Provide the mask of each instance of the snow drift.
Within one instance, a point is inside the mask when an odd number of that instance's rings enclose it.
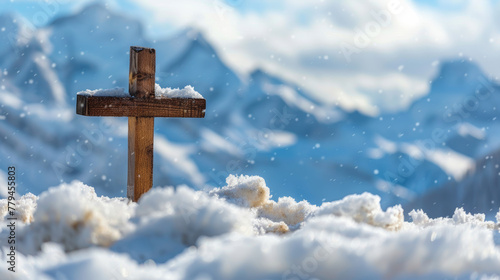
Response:
[[[0,268],[0,279],[314,279],[371,279],[376,278],[383,279],[500,277],[500,249],[498,245],[499,212],[496,222],[486,220],[483,214],[469,214],[459,207],[451,218],[430,219],[421,209],[409,212],[411,221],[405,221],[403,211],[399,205],[382,210],[379,197],[368,193],[351,195],[339,201],[326,202],[319,206],[304,201],[296,202],[292,197],[282,197],[274,201],[263,178],[255,176],[236,176],[230,175],[225,187],[208,191],[195,191],[185,186],[156,188],[147,193],[136,203],[120,198],[98,197],[93,188],[76,181],[51,188],[40,195],[25,194],[16,200],[16,214],[19,220],[16,244],[19,270],[14,274],[6,269],[7,233],[6,229],[7,201],[0,199],[0,215],[3,223],[0,234],[2,249]]]

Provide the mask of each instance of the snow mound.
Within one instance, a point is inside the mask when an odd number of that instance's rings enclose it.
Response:
[[[314,213],[318,216],[325,215],[331,215],[349,217],[358,222],[361,222],[385,228],[391,230],[399,230],[402,226],[404,221],[403,208],[399,205],[389,207],[386,211],[382,211],[380,204],[381,197],[366,192],[360,195],[350,195],[339,201],[325,203]]]
[[[18,199],[14,201],[15,205],[15,212],[14,217],[15,217],[25,223],[31,223],[33,220],[33,214],[36,208],[37,196],[29,193],[22,196]],[[0,200],[0,217],[2,217],[2,220],[5,221],[8,214],[9,216],[8,205],[8,200]]]
[[[128,220],[132,214],[124,199],[112,199],[105,197],[98,198],[93,188],[76,181],[69,184],[65,184],[42,193],[37,201],[36,210],[33,215],[32,222],[21,231],[19,236],[21,243],[20,250],[29,253],[34,253],[41,249],[42,244],[46,242],[56,242],[62,244],[66,251],[71,251],[96,245],[105,247],[110,245],[121,237],[122,233],[127,231],[130,227]],[[32,205],[29,209],[36,209]],[[19,201],[27,201],[26,198]]]
[[[78,92],[77,95],[96,96],[102,96],[121,97],[129,97],[131,96],[127,93],[126,93],[124,88],[116,88],[112,89],[100,89],[92,90],[86,89],[88,90]]]
[[[211,190],[209,194],[239,206],[251,208],[255,211],[259,220],[256,224],[257,231],[285,233],[291,230],[298,229],[305,220],[313,216],[330,215],[349,217],[356,221],[381,227],[392,230],[397,230],[401,228],[404,221],[403,210],[400,205],[389,207],[386,211],[382,211],[380,204],[381,197],[367,193],[359,195],[350,195],[339,201],[325,203],[319,207],[310,204],[306,201],[296,202],[292,197],[285,197],[279,198],[277,202],[271,200],[270,191],[263,178],[256,176],[238,176],[230,175],[226,180],[227,186]]]
[[[138,203],[135,214],[135,230],[112,246],[112,250],[119,252],[127,252],[135,259],[142,262],[155,256],[155,261],[164,261],[175,256],[188,247],[196,245],[198,238],[202,236],[210,237],[232,232],[249,235],[253,235],[252,223],[254,216],[251,212],[220,200],[212,199],[205,193],[193,190],[185,186],[179,186],[175,190],[171,187],[153,189],[142,197]]]
[[[418,210],[412,210],[409,214],[413,221],[413,225],[417,225],[423,227],[433,226],[439,224],[456,225],[460,225],[465,224],[472,227],[480,227],[490,229],[494,229],[498,230],[500,227],[500,212],[497,213],[497,223],[490,221],[485,221],[485,215],[481,213],[477,214],[466,213],[463,208],[456,208],[452,218],[442,218],[430,219],[424,211],[420,209]]]
[[[381,210],[380,197],[367,193],[348,196],[339,201],[327,202],[317,206],[288,197],[271,200],[270,191],[263,178],[256,176],[232,176],[227,177],[227,186],[209,191],[195,191],[186,186],[155,188],[146,194],[136,203],[116,198],[98,197],[92,188],[80,182],[59,185],[44,192],[38,197],[28,193],[17,200],[18,234],[16,242],[18,265],[16,274],[7,270],[6,254],[0,254],[0,279],[264,279],[493,279],[500,277],[500,251],[498,235],[500,211],[495,222],[486,220],[484,215],[467,213],[458,207],[452,217],[431,219],[421,210],[410,211],[412,222],[404,220],[403,211],[399,205]],[[6,252],[8,231],[5,207],[7,200],[0,200],[0,214],[3,218],[0,233],[1,249]]]
[[[244,176],[242,175],[238,177],[230,174],[226,180],[227,186],[210,191],[210,195],[212,195],[224,199],[229,202],[242,207],[258,207],[263,205],[269,201],[270,197],[270,189],[267,187],[263,178],[256,176]]]
[[[172,279],[169,272],[154,265],[140,265],[125,254],[115,253],[100,247],[84,249],[66,254],[63,247],[59,244],[55,243],[45,243],[38,254],[32,257],[19,254],[18,259],[19,263],[22,263],[20,268],[14,273],[8,271],[6,266],[1,263],[0,279],[24,279],[51,280],[61,279],[84,280],[92,279],[96,280],[123,279],[149,279],[153,280]]]
[[[299,224],[312,214],[316,207],[311,205],[306,201],[302,201],[298,203],[291,197],[283,197],[278,199],[278,202],[271,200],[270,190],[266,185],[264,179],[258,176],[238,176],[230,175],[226,180],[227,186],[211,190],[209,194],[241,207],[250,208],[257,214],[257,220],[254,221],[254,225],[257,231],[261,233],[265,233],[272,232],[282,234],[294,229],[298,228]]]
[[[155,95],[156,97],[177,98],[186,98],[199,99],[203,99],[203,96],[195,90],[192,86],[188,85],[183,88],[184,89],[175,88],[173,89],[168,87],[166,88],[161,88],[160,84],[155,84]]]
[[[282,197],[278,199],[278,202],[273,201],[269,201],[259,208],[258,211],[259,216],[267,218],[275,222],[283,222],[291,226],[297,226],[313,214],[317,207],[309,204],[307,201],[302,201],[297,203],[292,197]]]
[[[500,254],[492,240],[492,232],[484,229],[474,230],[464,225],[456,226],[442,225],[417,231],[413,230],[390,231],[364,224],[360,224],[349,218],[333,216],[321,216],[309,220],[302,229],[286,237],[268,235],[257,238],[230,235],[215,239],[203,240],[197,250],[191,250],[186,252],[167,264],[168,269],[181,279],[195,279],[207,274],[216,279],[440,279],[452,276],[461,276],[467,272],[480,271],[484,273],[499,273]]]

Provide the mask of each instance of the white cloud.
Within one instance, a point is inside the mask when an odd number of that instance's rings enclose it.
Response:
[[[245,74],[257,67],[295,82],[326,102],[337,103],[348,109],[359,109],[374,115],[381,110],[393,110],[404,109],[411,101],[427,93],[429,81],[437,71],[432,62],[456,58],[461,53],[467,58],[471,58],[490,74],[496,76],[500,74],[500,67],[494,59],[500,45],[500,19],[494,16],[500,12],[500,3],[486,0],[442,0],[437,4],[438,8],[417,4],[410,0],[375,0],[371,1],[333,0],[234,0],[224,2],[220,0],[194,0],[172,1],[126,0],[121,8],[127,11],[131,3],[143,9],[140,14],[158,29],[165,26],[181,29],[192,25],[201,30],[218,51],[222,58],[233,68]],[[113,6],[121,6],[120,1],[112,0]]]

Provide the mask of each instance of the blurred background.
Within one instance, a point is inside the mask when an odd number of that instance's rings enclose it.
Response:
[[[368,1],[226,0],[147,1],[143,0],[78,1],[60,0],[11,0],[0,3],[0,179],[4,185],[7,166],[17,166],[19,194],[39,192],[63,182],[79,180],[94,187],[98,195],[125,196],[127,164],[127,118],[90,118],[75,115],[75,93],[88,89],[128,87],[129,47],[135,45],[155,48],[157,53],[157,82],[163,87],[182,87],[190,84],[207,99],[206,119],[155,119],[154,186],[186,184],[197,189],[224,186],[228,174],[260,175],[265,179],[275,197],[287,196],[317,204],[342,198],[348,194],[370,192],[381,196],[383,206],[402,204],[405,209],[422,208],[431,216],[450,216],[456,207],[491,217],[500,207],[500,126],[498,121],[499,93],[500,1],[444,0],[439,1],[383,0]],[[5,196],[7,188],[2,186],[0,195]]]

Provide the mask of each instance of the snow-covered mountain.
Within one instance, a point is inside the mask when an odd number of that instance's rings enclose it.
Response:
[[[432,190],[412,201],[407,208],[425,208],[429,216],[434,217],[441,215],[451,216],[457,206],[464,208],[467,211],[477,213],[481,212],[485,213],[489,213],[489,218],[493,217],[493,213],[498,209],[498,199],[500,199],[500,149],[488,155],[483,158],[476,161],[473,168],[468,173],[461,182],[444,184],[442,187]]]
[[[1,35],[10,38],[0,43],[0,140],[0,161],[3,166],[16,165],[21,172],[19,193],[32,192],[37,194],[61,181],[78,179],[95,187],[98,193],[109,196],[124,196],[126,182],[127,126],[125,118],[93,118],[78,116],[74,113],[75,96],[78,91],[97,88],[128,87],[128,46],[137,45],[157,48],[157,81],[161,86],[180,87],[190,84],[207,99],[206,119],[156,119],[155,124],[155,159],[154,186],[176,185],[184,183],[200,188],[207,186],[223,186],[229,174],[263,175],[275,195],[302,198],[317,204],[325,199],[329,201],[365,191],[380,195],[385,206],[400,203],[406,204],[441,188],[470,189],[465,182],[474,182],[470,176],[481,176],[476,162],[500,149],[496,109],[500,104],[498,83],[491,81],[473,62],[462,60],[442,63],[428,95],[415,102],[408,111],[372,117],[321,104],[295,84],[257,69],[245,78],[240,77],[221,60],[217,52],[200,32],[191,29],[185,30],[170,38],[153,41],[144,37],[141,23],[95,4],[76,14],[61,18],[38,30],[30,30],[20,17],[7,14],[0,16],[0,25],[6,29]],[[500,205],[500,198],[491,196],[493,213]],[[497,180],[488,180],[486,189],[495,189]],[[460,196],[453,208],[468,196]]]

